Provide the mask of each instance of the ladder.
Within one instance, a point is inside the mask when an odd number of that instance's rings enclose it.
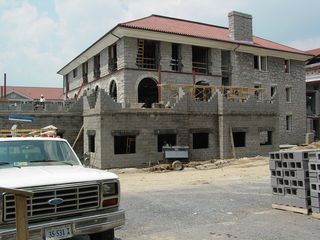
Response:
[[[138,39],[138,49],[136,63],[138,67],[143,67],[144,61],[144,40],[142,39]]]

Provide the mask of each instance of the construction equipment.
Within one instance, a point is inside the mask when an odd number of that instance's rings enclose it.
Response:
[[[183,167],[183,163],[188,163],[189,161],[189,147],[187,146],[164,146],[162,147],[163,153],[163,158],[165,162],[170,164],[173,170],[183,170],[184,166]]]

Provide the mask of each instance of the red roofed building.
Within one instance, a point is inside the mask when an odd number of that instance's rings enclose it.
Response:
[[[64,97],[63,92],[63,88],[59,88],[39,87],[35,87],[15,86],[7,86],[6,89],[6,97],[8,100],[21,101],[28,101],[39,100],[42,94],[46,100],[47,101],[53,102],[58,101],[63,101]],[[2,94],[4,94],[4,88],[2,87],[1,86],[2,90]]]
[[[162,105],[170,109],[171,119],[160,120],[157,114],[150,116],[149,123],[155,134],[163,128],[169,128],[180,122],[177,108],[183,106],[185,111],[191,111],[186,100],[182,103],[183,96],[191,94],[194,101],[199,102],[199,114],[206,109],[217,92],[225,94],[228,98],[230,91],[221,90],[222,88],[248,88],[247,92],[254,93],[258,101],[273,103],[277,102],[277,112],[272,115],[272,120],[268,120],[268,111],[246,102],[247,98],[242,101],[253,112],[250,119],[236,111],[229,114],[241,114],[229,121],[217,123],[218,115],[209,123],[207,118],[202,115],[197,118],[190,117],[190,125],[182,124],[186,132],[193,132],[197,129],[207,129],[211,142],[220,146],[220,153],[230,154],[232,152],[229,138],[231,129],[235,131],[236,153],[253,152],[257,149],[265,152],[277,148],[279,143],[296,144],[303,143],[305,139],[306,127],[305,75],[304,68],[305,61],[310,58],[310,54],[258,36],[254,36],[251,15],[233,11],[228,14],[229,26],[224,27],[187,20],[155,15],[118,24],[103,36],[59,70],[58,74],[63,75],[64,95],[71,99],[94,92],[93,97],[88,98],[88,106],[94,109],[97,92],[101,89],[105,91],[108,99],[100,109],[102,115],[114,111],[121,114],[114,109],[145,107],[147,113]],[[97,136],[113,136],[120,129],[128,129],[129,134],[137,134],[137,127],[146,120],[140,119],[140,115],[125,117],[123,121],[115,120],[105,123],[103,128],[92,129],[92,122],[107,121],[107,117],[101,117],[98,112],[99,119],[89,120],[90,111],[84,110],[84,132],[93,133],[100,132]],[[132,139],[122,138],[125,132],[121,132],[114,149],[118,155],[129,149],[131,153],[135,153],[135,144],[125,147]],[[193,137],[187,134],[183,136],[177,134],[176,142],[170,139],[171,143],[180,143]],[[163,132],[172,134],[180,131],[179,128]],[[208,143],[205,147],[211,146],[210,153],[218,151]],[[85,140],[85,152],[91,143]],[[145,158],[137,154],[137,161]],[[121,155],[121,161],[129,162],[133,159],[124,160]],[[114,106],[110,103],[109,99],[118,104]],[[105,158],[118,159],[112,155]],[[215,122],[215,127],[210,126],[211,122]],[[218,132],[224,130],[228,129],[228,132]],[[110,106],[110,111],[104,112]],[[153,139],[152,133],[148,138]],[[128,128],[134,129],[132,133]],[[104,149],[96,145],[98,149]]]

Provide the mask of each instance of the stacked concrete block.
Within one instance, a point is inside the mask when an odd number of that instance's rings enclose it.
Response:
[[[273,152],[269,154],[270,159],[271,182],[273,197],[273,203],[283,205],[299,208],[309,209],[311,206],[310,188],[309,169],[309,152],[313,151],[315,150],[307,150],[291,151],[287,151]]]
[[[318,151],[309,154],[309,170],[311,197],[311,202],[312,212],[315,213],[320,213],[320,151]]]

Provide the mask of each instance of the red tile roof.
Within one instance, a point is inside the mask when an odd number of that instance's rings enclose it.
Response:
[[[119,24],[119,26],[138,29],[154,31],[159,32],[169,33],[181,35],[201,38],[242,44],[251,45],[264,48],[302,54],[306,54],[306,53],[297,49],[255,36],[253,38],[253,44],[232,40],[229,36],[229,29],[225,27],[218,26],[201,23],[185,20],[156,15],[151,15],[151,16],[127,22]]]
[[[307,54],[316,55],[314,56],[320,55],[320,48],[316,48],[318,49],[314,49],[306,51]]]
[[[13,91],[14,91],[32,99],[39,99],[41,96],[42,93],[44,97],[47,100],[63,100],[63,88],[57,88],[37,87],[33,87],[13,86],[7,86],[6,93],[8,94]]]

